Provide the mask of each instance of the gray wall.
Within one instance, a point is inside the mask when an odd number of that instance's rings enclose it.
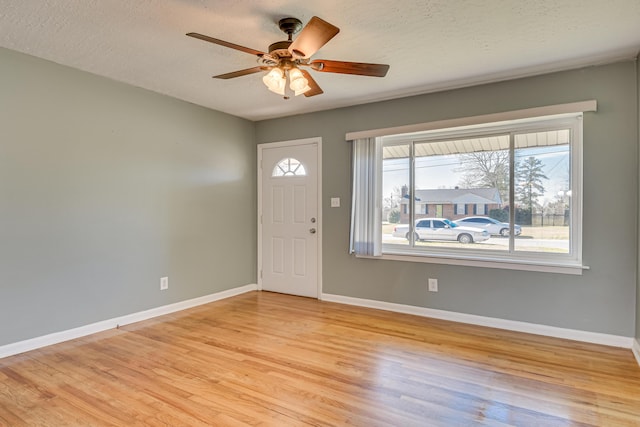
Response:
[[[640,301],[636,296],[638,167],[638,75],[633,61],[274,120],[253,123],[0,48],[0,130],[0,323],[0,345],[6,344],[256,282],[256,201],[255,143],[319,136],[323,138],[324,292],[625,336],[640,335]],[[355,259],[348,254],[350,179],[350,144],[344,141],[345,132],[394,126],[582,100],[597,99],[599,111],[585,115],[584,260],[592,268],[579,276],[414,263]],[[440,293],[425,292],[426,277],[438,277]],[[159,277],[170,277],[170,290],[159,292]],[[329,208],[329,197],[342,197],[342,208]]]
[[[0,48],[0,326],[0,345],[10,343],[256,282],[255,128],[254,123]],[[159,292],[159,277],[169,276],[170,290]]]
[[[324,218],[323,277],[325,293],[377,300],[609,334],[632,337],[636,328],[637,203],[638,191],[638,141],[637,78],[634,61],[628,61],[609,65],[473,87],[286,118],[258,122],[256,130],[259,143],[319,136],[323,138],[323,214]],[[592,268],[581,276],[404,262],[357,259],[348,254],[350,179],[350,143],[345,142],[346,132],[388,127],[585,100],[598,100],[598,113],[586,113],[584,123],[584,263]],[[426,293],[427,277],[438,277],[440,292]],[[342,208],[329,208],[329,198],[342,197]]]

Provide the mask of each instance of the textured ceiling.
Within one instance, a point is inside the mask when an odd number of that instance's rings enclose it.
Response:
[[[529,75],[634,57],[640,49],[640,0],[438,0],[341,0],[233,0],[0,0],[0,46],[35,56],[252,120],[278,117]],[[279,19],[291,15],[306,23],[314,14],[341,28],[340,33],[316,53],[312,58],[391,64],[386,78],[369,77],[311,72],[325,93],[311,98],[299,97],[285,100],[265,88],[258,73],[229,80],[212,79],[210,76],[256,66],[255,56],[184,36],[188,32],[197,32],[266,52],[269,44],[287,38],[276,25]]]

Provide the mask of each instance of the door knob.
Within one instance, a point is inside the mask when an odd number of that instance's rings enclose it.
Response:
[[[311,234],[315,234],[316,233],[316,229],[314,228],[312,228],[309,230]]]

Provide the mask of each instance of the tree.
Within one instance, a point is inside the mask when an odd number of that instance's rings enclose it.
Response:
[[[383,218],[386,217],[389,222],[394,223],[398,223],[400,220],[400,213],[401,191],[399,187],[394,187],[389,197],[384,198],[383,203]]]
[[[518,202],[525,206],[529,213],[533,214],[533,208],[539,206],[538,199],[544,194],[545,188],[542,181],[549,178],[544,174],[542,161],[532,156],[531,156],[516,164],[515,176],[516,180],[515,197]]]
[[[507,204],[509,200],[509,150],[500,150],[498,151],[472,152],[460,155],[460,162],[462,166],[456,170],[464,173],[459,185],[464,188],[497,188],[499,192],[503,204]]]
[[[400,223],[400,218],[401,218],[400,214],[400,210],[397,208],[393,208],[395,209],[390,210],[388,214],[388,221],[395,224]]]
[[[493,209],[489,211],[489,217],[497,220],[501,222],[509,222],[509,214],[508,210],[502,209]]]

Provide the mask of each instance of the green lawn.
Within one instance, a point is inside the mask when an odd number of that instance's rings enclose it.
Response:
[[[546,239],[557,240],[569,240],[570,231],[569,226],[523,226],[521,235],[518,237],[523,238]]]

